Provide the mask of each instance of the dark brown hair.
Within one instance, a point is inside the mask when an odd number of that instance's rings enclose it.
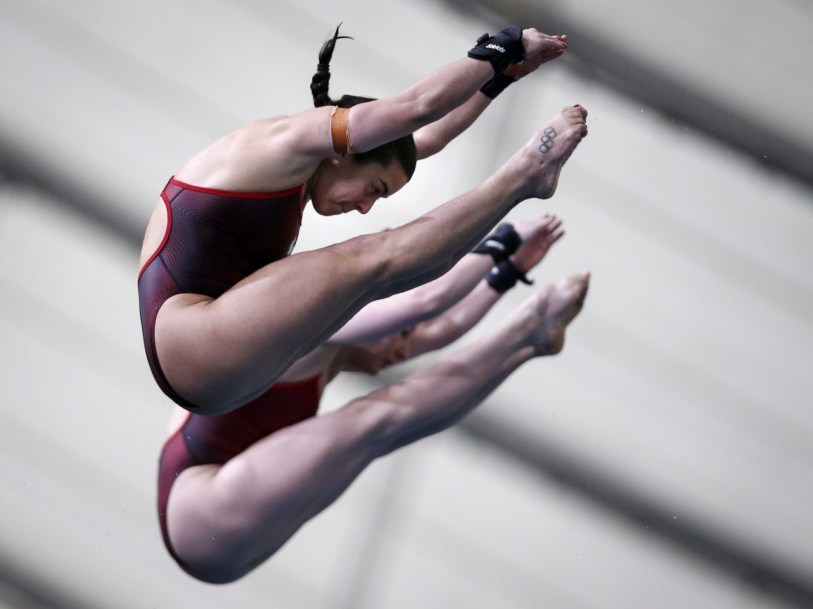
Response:
[[[374,98],[350,95],[344,95],[337,101],[332,100],[328,94],[330,75],[329,67],[337,39],[352,39],[350,36],[339,36],[339,25],[331,39],[324,43],[319,54],[319,63],[310,85],[315,107],[334,105],[344,108],[349,108],[356,105],[374,100]],[[395,159],[400,163],[409,180],[414,173],[417,161],[417,154],[413,136],[410,134],[363,153],[352,153],[356,162],[363,164],[374,162],[378,162],[385,166]]]

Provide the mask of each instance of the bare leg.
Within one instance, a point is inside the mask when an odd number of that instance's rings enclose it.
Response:
[[[173,388],[207,414],[235,409],[266,390],[292,362],[324,341],[370,301],[420,285],[443,274],[468,252],[518,201],[533,197],[551,197],[563,165],[586,132],[583,110],[570,106],[561,112],[494,175],[477,188],[392,231],[357,238],[316,251],[299,254],[274,263],[247,277],[217,299],[185,293],[169,299],[159,312],[156,325],[156,345],[163,370]],[[550,132],[557,134],[543,150],[540,143]]]
[[[589,279],[586,274],[565,279],[533,296],[489,337],[400,382],[356,400],[338,411],[286,428],[258,442],[223,466],[200,466],[184,471],[175,482],[168,506],[169,533],[173,546],[195,575],[204,581],[227,582],[243,576],[277,551],[306,522],[335,501],[368,464],[402,446],[448,427],[474,408],[510,374],[530,358],[557,353],[563,347],[565,328],[581,309]]]

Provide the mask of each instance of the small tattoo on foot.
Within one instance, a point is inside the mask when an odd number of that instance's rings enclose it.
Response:
[[[547,127],[540,141],[539,151],[543,154],[547,152],[552,148],[553,144],[553,140],[556,138],[557,134],[554,128],[550,127]]]

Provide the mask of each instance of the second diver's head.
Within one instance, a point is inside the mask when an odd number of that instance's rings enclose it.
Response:
[[[353,369],[373,375],[390,366],[408,359],[412,351],[412,337],[415,327],[411,327],[378,339],[361,344],[354,348],[349,362]]]

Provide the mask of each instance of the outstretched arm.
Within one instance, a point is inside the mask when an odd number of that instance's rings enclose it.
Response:
[[[339,133],[343,129],[353,152],[364,152],[413,133],[428,125],[439,123],[421,136],[423,150],[418,150],[420,159],[438,151],[472,123],[488,104],[482,100],[471,101],[480,88],[494,76],[496,68],[502,70],[526,57],[521,66],[532,66],[556,44],[566,46],[563,41],[528,28],[515,36],[512,44],[505,44],[508,51],[502,62],[473,58],[477,49],[487,45],[479,44],[464,58],[443,67],[401,92],[341,111],[347,126],[337,119]],[[275,191],[297,186],[309,179],[322,161],[337,156],[333,139],[334,106],[321,106],[288,116],[278,116],[254,122],[226,136],[194,157],[182,170],[187,179],[197,184],[203,181],[221,188],[240,190]],[[437,122],[451,114],[449,121]]]
[[[506,87],[538,69],[541,65],[562,55],[568,47],[567,37],[563,35],[551,36],[542,34],[543,44],[536,55],[527,57],[523,62],[512,65],[500,74],[496,74],[486,83],[466,102],[439,120],[421,128],[414,133],[418,159],[426,158],[439,152],[450,142],[470,127],[490,104]]]
[[[332,336],[329,342],[335,344],[355,344],[371,341],[415,325],[439,315],[463,299],[477,286],[492,267],[493,263],[491,256],[471,253],[467,255],[447,273],[435,280],[419,287],[369,304]],[[540,242],[550,238],[554,239],[545,248],[545,252],[559,237],[560,221],[552,216],[544,215],[534,219],[516,222],[514,226],[523,244],[516,253],[525,266],[519,270],[525,272],[539,262],[545,253],[536,254]]]
[[[425,126],[438,121],[469,101],[494,75],[496,70],[501,71],[523,59],[533,64],[539,56],[550,52],[552,46],[562,49],[567,45],[561,39],[544,34],[533,28],[522,30],[509,28],[498,34],[501,44],[478,43],[470,52],[469,56],[442,67],[404,90],[380,99],[356,105],[349,109],[347,132],[354,152],[364,152],[413,133]],[[313,163],[335,155],[331,133],[331,107],[322,107],[289,117],[273,125],[273,137],[269,137],[267,147],[282,146],[282,150],[291,158],[290,163],[310,167]],[[448,135],[465,128],[483,109],[475,104],[460,116],[454,119],[452,127],[441,129]]]
[[[488,271],[492,264],[491,258],[483,255],[469,254],[443,276],[419,287],[369,304],[330,338],[330,343],[354,344],[371,341],[415,325],[446,310],[460,300],[474,288]]]
[[[418,324],[412,334],[410,344],[410,358],[424,353],[444,347],[461,337],[478,323],[493,306],[499,301],[503,294],[495,289],[483,278],[470,294],[443,314]],[[536,229],[511,258],[516,267],[522,274],[526,274],[542,260],[549,250],[564,234],[560,220],[548,215],[546,225],[536,225]],[[517,230],[527,231],[533,222],[524,221],[516,223]]]
[[[418,160],[423,159],[438,153],[450,142],[471,126],[474,122],[490,104],[492,99],[483,94],[478,92],[462,105],[440,120],[423,127],[414,133],[414,137]]]

